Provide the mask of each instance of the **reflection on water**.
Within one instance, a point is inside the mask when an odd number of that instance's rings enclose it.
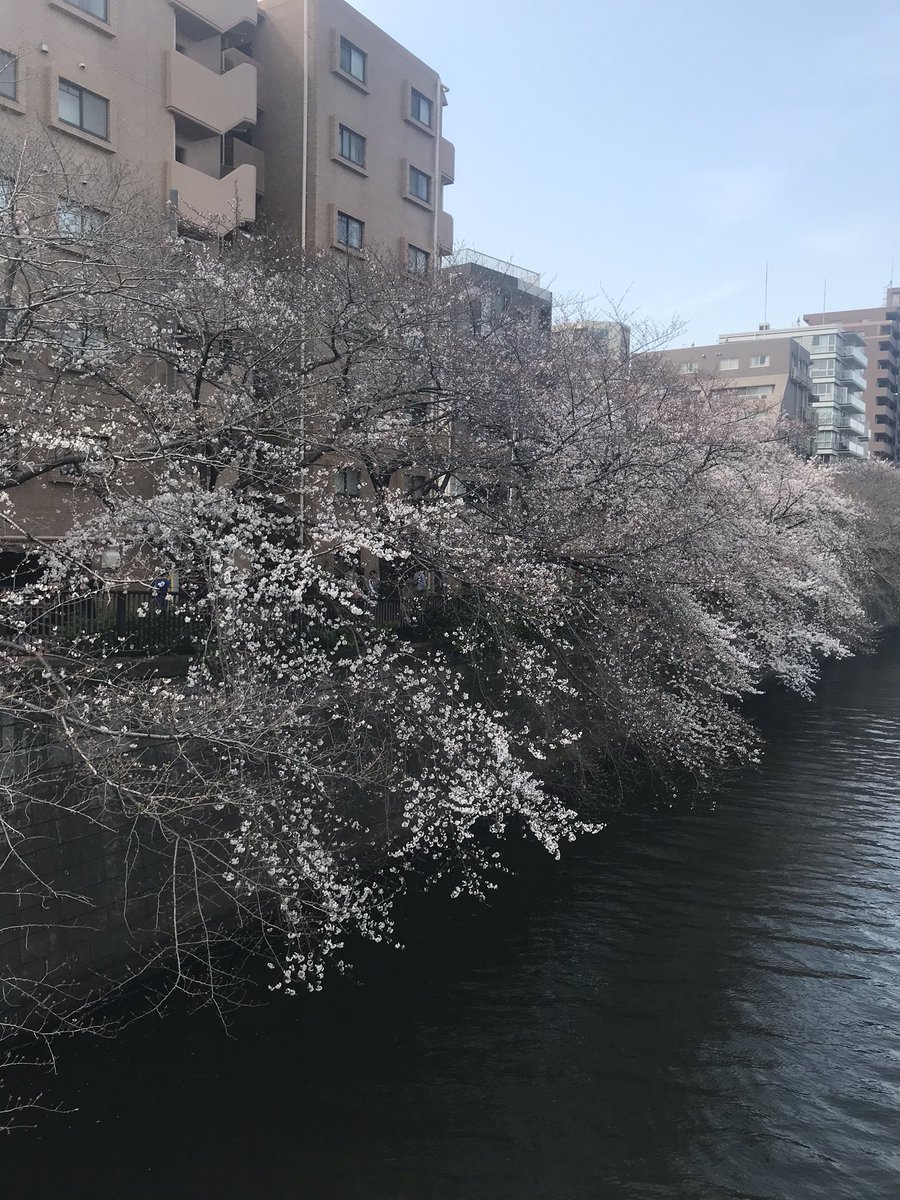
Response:
[[[3,1146],[3,1199],[254,1200],[716,1200],[883,1200],[900,1195],[900,653],[896,646],[878,658],[833,668],[814,705],[772,700],[763,712],[771,745],[761,769],[738,780],[715,804],[689,812],[626,816],[560,864],[530,863],[489,910],[437,907],[421,913],[404,955],[373,955],[354,984],[338,981],[325,995],[240,1014],[230,1041],[208,1015],[144,1024],[115,1043],[74,1046],[64,1059],[53,1095],[81,1110]]]

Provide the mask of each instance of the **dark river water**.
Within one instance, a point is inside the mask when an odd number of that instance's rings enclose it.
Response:
[[[322,995],[241,1012],[227,1036],[209,1013],[143,1022],[112,1043],[82,1042],[67,1048],[46,1096],[80,1111],[0,1142],[0,1200],[618,1200],[737,1200],[891,1200],[900,1196],[900,643],[877,657],[831,668],[815,703],[775,698],[760,707],[769,742],[763,764],[703,804],[623,814],[558,864],[530,860],[488,909],[436,903],[419,911],[405,952],[367,955],[354,982],[338,981]]]

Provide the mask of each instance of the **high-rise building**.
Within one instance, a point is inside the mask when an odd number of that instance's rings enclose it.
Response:
[[[87,166],[121,165],[163,203],[174,198],[186,232],[220,235],[255,221],[261,200],[274,225],[302,239],[307,248],[332,247],[352,254],[379,247],[416,271],[428,270],[452,245],[452,219],[443,211],[443,188],[454,179],[454,149],[441,133],[446,91],[436,73],[341,0],[163,0],[0,0],[0,136],[17,141],[43,134],[71,160]]]
[[[864,341],[867,364],[865,369],[866,387],[866,415],[872,438],[870,449],[872,456],[893,462],[900,460],[900,435],[898,431],[898,386],[900,382],[900,288],[888,287],[884,305],[874,308],[824,312],[820,314],[807,314],[803,319],[816,331],[820,325],[838,323],[845,329],[859,334]]]

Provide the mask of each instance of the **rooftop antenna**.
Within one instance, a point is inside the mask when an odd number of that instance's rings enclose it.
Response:
[[[765,269],[764,300],[764,306],[763,323],[767,328],[767,315],[768,293],[768,263],[766,260]]]
[[[827,308],[827,276],[823,282],[823,294],[822,317],[821,323],[825,325],[825,315]]]

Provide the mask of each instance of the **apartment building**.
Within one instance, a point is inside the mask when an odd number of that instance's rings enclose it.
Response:
[[[682,372],[721,380],[721,386],[760,405],[773,415],[782,414],[799,425],[811,426],[810,445],[816,455],[828,461],[867,458],[869,431],[865,416],[866,364],[865,347],[861,335],[834,324],[813,328],[803,325],[777,330],[764,326],[753,332],[720,335],[718,343],[663,352]]]
[[[120,167],[159,201],[161,209],[174,191],[185,224],[199,232],[223,233],[254,219],[259,182],[256,161],[223,167],[223,148],[227,140],[251,129],[257,118],[257,67],[236,57],[231,45],[246,39],[257,24],[257,0],[35,0],[0,0],[0,136],[15,141],[48,139],[63,158],[102,171]]]
[[[287,230],[307,248],[330,246],[350,254],[371,250],[397,257],[415,272],[425,272],[438,266],[440,255],[452,252],[453,224],[443,205],[444,188],[454,180],[454,146],[442,135],[446,90],[438,74],[343,0],[261,0],[255,53],[269,89],[276,89],[277,103],[267,105],[253,139],[267,161],[265,211],[276,226]]]
[[[801,325],[773,331],[765,327],[755,332],[721,335],[718,343],[722,354],[740,357],[740,349],[747,349],[751,371],[768,369],[775,360],[775,346],[785,342],[791,349],[781,351],[781,366],[795,357],[793,347],[802,348],[809,356],[808,412],[816,427],[814,448],[816,455],[827,461],[868,458],[869,429],[866,419],[866,359],[864,338],[836,323],[812,327]],[[783,410],[790,416],[799,418],[801,409],[792,409],[788,400],[782,402]],[[795,370],[791,365],[788,380]]]
[[[867,362],[865,370],[866,388],[866,418],[871,434],[870,452],[872,456],[893,462],[900,460],[900,433],[898,429],[898,386],[900,382],[900,288],[888,287],[882,307],[836,311],[805,315],[804,320],[815,329],[822,325],[840,324],[844,329],[857,333],[863,338]]]
[[[802,424],[810,420],[810,353],[795,339],[768,338],[763,330],[739,344],[724,345],[719,343],[665,351],[663,356],[675,364],[684,375],[700,375],[713,380],[739,397],[745,397],[753,406]]]
[[[87,166],[121,165],[163,205],[174,199],[185,232],[219,236],[255,222],[263,196],[271,224],[292,234],[309,249],[329,247],[351,254],[382,247],[417,272],[427,271],[452,249],[452,220],[443,208],[444,187],[454,179],[454,147],[441,134],[446,91],[437,73],[340,0],[149,0],[0,0],[0,136],[17,141],[46,136],[64,156]]]

